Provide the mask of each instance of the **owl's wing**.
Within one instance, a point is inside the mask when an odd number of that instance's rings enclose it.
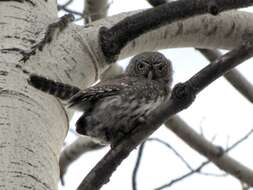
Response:
[[[109,85],[99,85],[97,86],[91,87],[82,91],[79,92],[72,97],[68,102],[68,107],[72,108],[76,108],[81,110],[85,109],[84,107],[94,103],[99,100],[105,97],[116,95],[122,88],[121,86]]]

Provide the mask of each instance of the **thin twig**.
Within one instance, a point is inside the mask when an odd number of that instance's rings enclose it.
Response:
[[[133,172],[132,179],[132,188],[133,190],[137,190],[137,179],[136,181],[137,177],[137,173],[139,169],[140,164],[142,157],[145,144],[145,142],[143,142],[140,146],[138,152],[137,158]]]
[[[208,164],[212,162],[209,160],[208,160],[204,162],[199,166],[195,169],[191,170],[190,172],[186,173],[179,177],[172,180],[168,183],[156,188],[155,189],[155,190],[159,190],[170,187],[176,183],[192,175],[197,173],[200,174],[204,175],[213,176],[222,177],[227,175],[225,174],[215,174],[207,173],[200,171]],[[242,137],[238,140],[236,141],[223,152],[227,153],[233,149],[237,147],[238,147],[238,145],[245,141],[251,134],[252,136],[253,130],[252,128],[249,132],[248,132]]]
[[[226,176],[228,174],[219,174],[209,173],[201,171],[201,169],[209,163],[210,163],[210,161],[207,163],[205,162],[201,164],[201,165],[194,169],[195,168],[191,167],[189,163],[170,145],[164,141],[160,139],[156,138],[149,138],[143,143],[141,145],[138,151],[137,160],[134,169],[132,177],[132,188],[133,190],[137,190],[137,173],[139,169],[141,161],[143,154],[144,148],[144,144],[148,141],[155,141],[160,143],[164,145],[173,151],[180,160],[186,165],[189,170],[190,171],[186,173],[179,177],[172,180],[168,183],[165,185],[169,185],[165,187],[167,187],[171,186],[177,182],[196,173],[203,175],[209,176],[222,177]],[[155,189],[158,189],[163,188],[164,184],[163,186]]]
[[[176,151],[176,149],[171,146],[171,145],[164,141],[160,139],[156,138],[148,138],[147,141],[154,141],[158,142],[162,144],[168,148],[182,161],[189,170],[192,170],[193,169],[190,165],[183,157],[180,153]]]
[[[183,180],[184,179],[198,172],[204,167],[208,164],[210,163],[210,161],[206,161],[204,162],[198,167],[193,170],[189,171],[191,172],[186,173],[179,177],[172,180],[168,183],[159,187],[155,188],[155,190],[160,190],[165,188],[170,187],[176,183]]]
[[[59,11],[64,8],[70,5],[73,1],[74,0],[68,0],[65,4],[61,5],[58,4],[58,11]]]
[[[166,127],[176,134],[180,138],[191,147],[202,155],[206,157],[210,160],[219,168],[227,173],[232,175],[251,185],[253,184],[253,171],[248,168],[227,155],[226,153],[234,148],[247,139],[252,133],[253,128],[245,135],[226,149],[223,152],[221,148],[214,145],[209,141],[204,138],[185,123],[182,119],[177,116],[174,116],[165,123]]]

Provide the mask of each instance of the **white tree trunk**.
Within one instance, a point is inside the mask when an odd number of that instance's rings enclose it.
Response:
[[[87,28],[71,25],[56,37],[41,52],[39,51],[25,63],[17,61],[23,57],[16,51],[0,51],[0,176],[0,188],[9,190],[16,189],[20,190],[25,189],[49,189],[53,190],[57,189],[58,178],[59,174],[58,161],[60,150],[68,129],[68,119],[62,104],[53,97],[40,92],[28,85],[26,81],[27,76],[16,67],[17,64],[29,71],[38,74],[63,82],[76,85],[83,88],[95,81],[106,67],[105,61],[98,42],[98,29],[100,24],[109,26],[132,13],[126,13],[102,21]],[[141,51],[173,47],[195,46],[200,47],[225,48],[230,49],[238,44],[244,31],[253,28],[253,14],[229,12],[216,17],[208,16],[197,17],[169,25],[148,33],[131,42],[122,52],[120,58],[127,57]],[[43,37],[46,27],[51,23],[56,21],[57,15],[56,1],[50,0],[33,0],[34,6],[28,1],[21,3],[13,1],[4,2],[0,1],[0,49],[9,48],[17,48],[29,50],[33,44]]]
[[[62,104],[54,98],[38,91],[28,85],[26,80],[27,76],[19,69],[16,66],[18,65],[31,72],[69,83],[74,83],[80,85],[81,80],[84,86],[86,86],[95,80],[97,72],[94,62],[90,56],[83,55],[83,51],[88,52],[90,51],[83,49],[82,42],[75,33],[71,29],[59,35],[49,46],[46,46],[42,52],[38,52],[33,56],[26,63],[18,62],[22,57],[20,53],[16,51],[6,51],[1,50],[0,59],[0,169],[0,188],[9,190],[16,189],[20,190],[25,189],[30,189],[43,190],[48,189],[53,190],[57,189],[59,176],[58,158],[63,142],[68,130],[68,119]],[[39,0],[34,2],[37,6],[33,6],[28,2],[21,3],[15,2],[0,2],[0,49],[11,48],[19,48],[28,51],[33,44],[44,37],[45,30],[49,23],[56,22],[57,16],[56,1],[49,1]],[[80,54],[76,57],[74,51]],[[75,39],[69,37],[75,35]]]

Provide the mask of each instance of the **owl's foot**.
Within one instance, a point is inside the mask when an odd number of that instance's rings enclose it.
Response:
[[[114,134],[111,139],[110,141],[111,143],[111,148],[113,148],[117,146],[123,139],[127,138],[128,134],[129,136],[129,131],[121,130],[116,131],[118,132],[114,132]]]

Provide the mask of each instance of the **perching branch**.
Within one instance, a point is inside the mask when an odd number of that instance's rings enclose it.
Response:
[[[252,103],[253,103],[253,86],[240,72],[236,69],[232,69],[231,71],[227,72],[224,76],[231,85],[235,88],[246,98]],[[213,61],[222,55],[218,50],[206,49],[196,49],[199,50],[209,61]]]
[[[102,159],[89,173],[78,187],[78,190],[83,190],[87,189],[92,190],[98,190],[104,184],[108,182],[110,177],[119,164],[125,159],[134,148],[161,126],[161,124],[173,115],[180,111],[189,107],[194,100],[196,95],[215,80],[226,72],[252,56],[253,54],[253,48],[252,43],[248,42],[249,43],[245,43],[219,58],[203,69],[187,81],[183,83],[178,84],[173,88],[171,97],[162,105],[160,107],[153,111],[145,122],[145,123],[138,126],[129,134],[119,142],[119,144],[112,148]],[[223,152],[219,149],[213,157],[214,158],[218,157],[222,157]],[[246,179],[241,178],[246,182],[253,185],[253,179],[245,178]],[[235,173],[231,173],[235,176],[239,175]]]
[[[178,1],[174,1],[167,3],[161,5],[154,8],[148,9],[142,12],[135,14],[124,19],[116,24],[110,28],[102,27],[100,30],[100,42],[102,50],[106,58],[108,63],[115,61],[120,53],[121,49],[129,42],[136,38],[142,34],[159,27],[177,21],[191,17],[207,13],[214,14],[213,10],[218,10],[218,12],[239,8],[247,7],[253,4],[253,1],[249,0],[221,0],[213,2],[215,0],[200,0],[196,1],[188,0],[182,0]],[[215,11],[215,16],[217,13]]]
[[[167,3],[170,1],[168,0],[147,0],[148,3],[154,7],[158,6],[162,4]]]

